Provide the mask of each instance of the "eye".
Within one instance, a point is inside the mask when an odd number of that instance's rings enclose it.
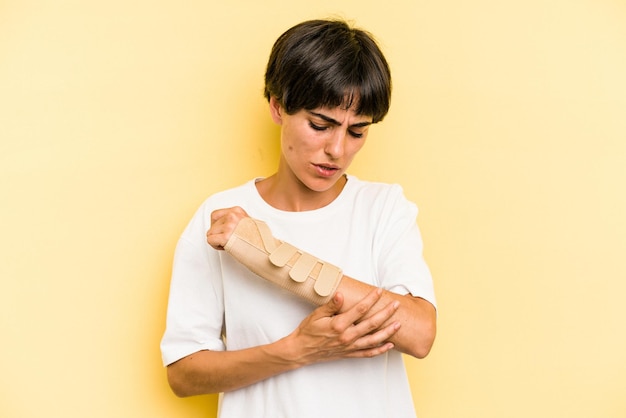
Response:
[[[327,129],[327,127],[318,125],[310,121],[309,122],[309,126],[314,130],[319,131],[323,131]]]
[[[358,139],[358,138],[362,138],[363,137],[363,133],[359,133],[352,131],[348,131],[351,136]]]

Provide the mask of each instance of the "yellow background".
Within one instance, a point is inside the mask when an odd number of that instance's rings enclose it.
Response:
[[[435,278],[440,309],[438,338],[431,355],[424,361],[407,359],[419,418],[626,417],[626,302],[626,4],[620,0],[342,1],[295,2],[273,1],[68,1],[0,0],[0,417],[213,417],[217,396],[176,399],[167,386],[158,346],[163,329],[172,253],[181,230],[206,195],[274,170],[279,145],[261,93],[264,65],[274,39],[288,27],[304,19],[340,15],[376,34],[392,66],[395,91],[387,120],[372,129],[368,144],[350,170],[361,178],[403,183],[407,196],[418,203],[427,256]]]

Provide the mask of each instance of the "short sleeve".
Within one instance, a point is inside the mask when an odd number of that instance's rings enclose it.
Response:
[[[201,350],[223,351],[225,348],[222,336],[224,313],[223,290],[220,260],[218,254],[205,241],[205,227],[200,210],[189,224],[178,242],[175,253],[171,280],[165,333],[161,341],[161,349],[163,364],[168,365],[188,355]]]
[[[425,299],[436,306],[433,282],[430,270],[423,256],[423,242],[417,222],[418,207],[413,203],[407,200],[400,186],[394,185],[390,190],[385,202],[377,231],[378,254],[377,261],[377,268],[382,287],[390,291],[400,294],[408,294]]]

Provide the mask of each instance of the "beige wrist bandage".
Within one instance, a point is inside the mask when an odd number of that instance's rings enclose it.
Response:
[[[257,275],[307,300],[316,305],[321,305],[329,301],[336,290],[343,275],[340,268],[315,257],[273,237],[268,225],[262,221],[247,217],[240,220],[235,230],[223,248],[242,264]]]

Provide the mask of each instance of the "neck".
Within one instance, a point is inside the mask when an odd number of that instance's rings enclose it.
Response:
[[[326,206],[336,199],[343,189],[347,181],[347,179],[345,175],[328,190],[320,192],[309,189],[299,181],[293,182],[283,178],[279,173],[275,174],[256,183],[257,190],[261,196],[268,204],[277,209],[281,210],[294,212],[315,210]]]

